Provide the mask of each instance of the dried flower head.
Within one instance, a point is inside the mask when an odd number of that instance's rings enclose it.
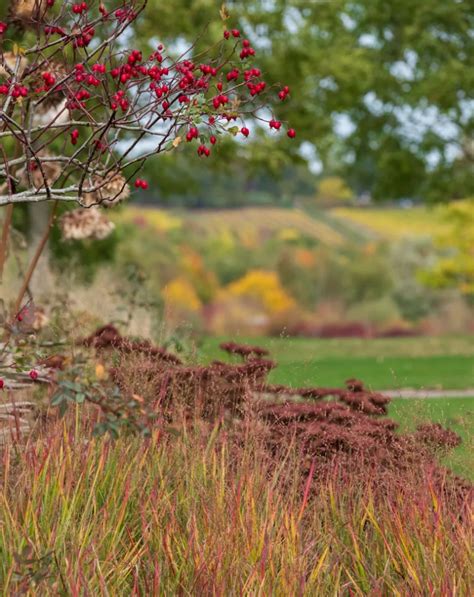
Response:
[[[84,193],[82,202],[85,207],[98,204],[108,207],[127,199],[130,195],[130,188],[126,180],[120,172],[112,171],[106,176],[94,176],[92,182],[92,187],[98,189],[90,193]]]
[[[16,55],[12,52],[8,51],[0,55],[0,77],[10,77],[10,73],[8,73],[4,65],[6,65],[10,70],[15,72],[17,68],[17,76],[21,76],[25,69],[28,64],[28,60],[23,56]]]
[[[104,239],[111,234],[115,226],[98,208],[92,207],[88,209],[78,208],[63,215],[60,220],[60,225],[63,240],[78,240],[91,239],[100,240]]]
[[[9,17],[13,22],[24,24],[40,20],[45,13],[47,8],[47,0],[10,0]]]
[[[18,172],[18,177],[22,185],[30,189],[32,185],[37,191],[45,186],[45,180],[48,187],[52,186],[58,179],[61,175],[62,170],[60,164],[53,161],[43,161],[52,159],[53,156],[46,152],[42,152],[35,157],[39,158],[29,162],[29,164]]]
[[[48,325],[50,320],[46,312],[44,307],[38,305],[35,310],[32,326],[35,331],[39,331],[43,329]]]

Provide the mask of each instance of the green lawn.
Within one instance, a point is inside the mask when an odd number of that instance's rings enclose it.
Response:
[[[236,341],[259,345],[269,349],[278,366],[271,374],[271,381],[296,387],[317,385],[326,386],[341,386],[348,377],[358,377],[375,390],[386,390],[399,388],[434,389],[462,389],[474,387],[474,336],[460,337],[377,339],[372,340],[350,339],[327,340],[283,338],[240,338]],[[458,433],[463,438],[463,444],[445,459],[445,464],[458,474],[466,478],[474,479],[473,439],[474,419],[474,398],[422,398],[418,399],[394,399],[389,408],[389,416],[400,423],[400,431],[413,430],[420,423],[429,421],[438,422]],[[222,359],[225,354],[217,347],[222,339],[207,338],[200,347],[201,360]]]
[[[400,431],[413,431],[420,423],[429,421],[437,422],[459,434],[464,442],[446,458],[444,463],[458,475],[474,480],[474,443],[473,439],[474,421],[474,398],[432,399],[422,398],[424,399],[394,399],[389,408],[389,416],[400,423]]]
[[[362,379],[370,388],[378,390],[394,388],[461,389],[474,385],[474,359],[467,356],[460,355],[456,356],[404,357],[353,357],[304,359],[282,364],[272,373],[271,379],[276,383],[285,383],[296,387],[309,385],[340,386],[346,378],[355,377]]]
[[[257,344],[269,349],[272,357],[279,365],[271,374],[271,381],[296,387],[317,385],[326,386],[341,386],[348,377],[358,377],[375,390],[398,388],[435,389],[461,389],[474,387],[474,337],[463,337],[375,339],[371,340],[355,339],[322,340],[316,339],[275,338],[239,339],[239,341]],[[201,348],[201,357],[207,361],[224,356],[219,349],[219,339],[205,339]]]

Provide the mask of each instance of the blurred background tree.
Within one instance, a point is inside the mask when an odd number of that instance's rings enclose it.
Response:
[[[267,133],[251,126],[253,142],[244,152],[239,144],[218,149],[222,158],[218,164],[202,166],[194,180],[205,179],[210,168],[226,166],[230,155],[245,167],[238,172],[241,192],[264,169],[281,174],[285,163],[291,160],[301,164],[304,157],[313,169],[326,171],[329,163],[334,166],[334,147],[338,144],[337,171],[357,193],[368,193],[376,199],[411,198],[429,200],[445,200],[467,196],[473,193],[472,161],[473,105],[470,92],[474,86],[474,72],[471,61],[474,49],[474,16],[472,0],[427,0],[423,2],[372,0],[229,0],[226,4],[231,15],[229,26],[239,27],[257,49],[260,62],[270,84],[288,84],[292,91],[292,104],[281,103],[277,116],[292,123],[298,132],[299,146],[283,142],[279,151],[266,152]],[[222,34],[222,24],[218,17],[221,0],[174,0],[172,4],[151,0],[145,18],[137,23],[137,39],[151,40],[151,46],[160,40],[172,45],[178,50],[203,30],[203,38],[219,39]],[[168,172],[164,178],[158,169],[155,175],[163,193],[168,193],[168,181],[175,178]]]
[[[318,204],[326,206],[329,206],[342,203],[348,203],[352,201],[354,195],[351,189],[341,177],[337,176],[330,176],[324,178],[320,181],[317,189],[316,198]]]
[[[444,254],[429,268],[425,268],[420,277],[425,283],[434,288],[456,288],[474,304],[474,199],[457,202],[447,207],[446,219],[449,223],[449,230],[437,239],[439,247],[444,250]]]

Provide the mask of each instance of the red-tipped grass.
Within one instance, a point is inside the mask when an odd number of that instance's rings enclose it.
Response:
[[[208,427],[181,428],[177,437],[154,436],[148,440],[122,437],[115,442],[105,438],[89,440],[89,435],[68,420],[55,423],[25,446],[7,445],[2,455],[0,501],[0,585],[5,595],[24,593],[34,595],[399,595],[470,595],[473,589],[470,562],[472,531],[466,511],[461,512],[426,474],[426,479],[414,479],[407,473],[405,487],[382,495],[367,481],[353,480],[346,470],[343,483],[336,473],[331,481],[314,480],[315,466],[303,477],[295,463],[297,455],[290,445],[285,458],[271,464],[262,457],[257,440],[248,439],[237,447],[216,425],[209,433]]]

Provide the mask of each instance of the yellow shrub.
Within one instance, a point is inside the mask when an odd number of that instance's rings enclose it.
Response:
[[[288,227],[289,228],[282,228],[278,233],[278,238],[283,241],[296,241],[300,239],[302,237],[297,229]]]
[[[441,258],[431,270],[420,274],[421,279],[429,285],[438,288],[456,287],[462,293],[468,295],[474,295],[474,199],[459,201],[442,208],[445,221],[450,225],[448,231],[438,237],[437,241],[440,246],[451,250],[451,255]]]
[[[204,261],[201,255],[188,246],[183,246],[181,249],[181,261],[182,269],[185,274],[187,279],[192,285],[201,301],[206,304],[212,300],[218,291],[219,285],[217,277],[215,273],[206,269]]]
[[[163,290],[162,293],[166,308],[169,311],[189,311],[194,312],[199,311],[202,306],[201,302],[191,283],[185,278],[181,276],[174,279],[167,284]]]
[[[350,202],[353,198],[353,192],[341,177],[333,176],[324,178],[323,178],[319,184],[316,198],[320,202],[330,203],[339,202]]]
[[[230,296],[248,297],[259,301],[266,312],[270,314],[278,314],[287,311],[295,306],[295,302],[286,292],[283,288],[276,272],[261,270],[250,270],[243,277],[227,286],[224,293]]]

